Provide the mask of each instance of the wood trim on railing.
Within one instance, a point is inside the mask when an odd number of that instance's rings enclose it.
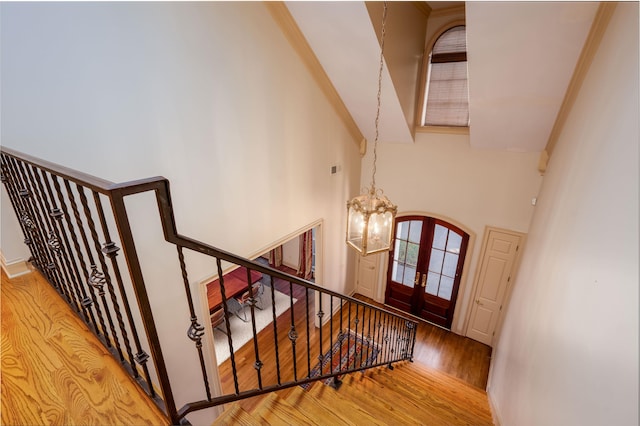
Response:
[[[291,45],[298,54],[323,92],[334,109],[341,118],[347,129],[351,135],[355,144],[360,147],[360,142],[364,137],[331,81],[325,71],[285,4],[280,1],[275,1],[271,2],[265,2],[265,5]]]
[[[0,149],[5,153],[12,156],[20,158],[24,162],[34,165],[49,172],[51,172],[65,179],[73,181],[80,181],[88,188],[104,194],[106,194],[115,183],[97,177],[44,160],[25,154],[4,146]]]
[[[599,6],[579,58],[551,132],[548,141],[539,161],[539,173],[545,174],[547,163],[553,152],[558,139],[570,112],[573,106],[602,39],[617,5],[617,2],[600,2]]]

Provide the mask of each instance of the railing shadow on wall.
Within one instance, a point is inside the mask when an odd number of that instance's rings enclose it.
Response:
[[[341,375],[366,369],[412,359],[417,329],[417,322],[353,298],[320,287],[310,282],[177,233],[168,179],[157,177],[117,184],[73,170],[3,147],[1,157],[2,179],[31,255],[30,261],[35,266],[146,393],[165,413],[172,424],[187,423],[185,416],[191,412],[323,379],[337,388]],[[177,407],[135,242],[124,197],[147,192],[155,193],[165,240],[176,247],[189,315],[187,337],[193,341],[202,374],[202,398]],[[256,300],[252,286],[248,285],[247,323],[252,326],[251,359],[236,359],[232,333],[227,334],[230,357],[229,392],[216,395],[218,387],[211,384],[206,361],[205,329],[210,319],[200,320],[195,306],[184,254],[186,250],[214,258],[226,330],[230,330],[230,319],[233,314],[226,294],[224,273],[229,265],[241,267],[247,283],[253,282],[251,274],[257,272],[267,277],[264,296],[272,299],[271,322],[259,336],[256,327]],[[275,306],[275,280],[284,281],[288,287],[288,309],[277,317]],[[161,336],[165,344],[182,344],[183,336]],[[299,303],[294,300],[293,293],[304,294]],[[315,297],[318,311],[308,305]],[[126,269],[121,265],[120,250],[126,263]]]

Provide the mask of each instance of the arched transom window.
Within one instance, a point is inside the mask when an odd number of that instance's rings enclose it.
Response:
[[[467,72],[466,33],[464,24],[450,28],[438,38],[433,47],[430,57],[422,122],[422,126],[469,126],[469,110]]]

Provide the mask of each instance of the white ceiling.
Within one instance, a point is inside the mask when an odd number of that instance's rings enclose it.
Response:
[[[470,142],[473,147],[521,151],[542,151],[547,142],[597,9],[599,2],[467,2],[466,9],[470,111]]]
[[[466,2],[470,106],[470,145],[477,148],[519,151],[541,151],[545,146],[597,9],[599,2]],[[291,1],[286,4],[364,136],[373,141],[379,55],[379,45],[364,2],[301,2]],[[385,69],[383,84],[380,142],[412,142],[412,131],[408,127],[389,76]],[[452,2],[441,2],[434,9]]]

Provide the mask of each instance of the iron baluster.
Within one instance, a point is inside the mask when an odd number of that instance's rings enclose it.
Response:
[[[121,300],[128,320],[129,326],[134,337],[137,351],[139,353],[143,352],[142,348],[139,341],[132,315],[128,298],[124,286],[119,266],[116,257],[120,248],[112,241],[99,194],[94,190],[93,195],[94,201],[105,241],[101,252],[109,258],[119,291]],[[139,374],[133,361],[135,358],[132,352],[126,327],[117,301],[117,297],[108,276],[105,272],[107,276],[107,283],[116,314],[117,319],[121,334],[134,376],[137,378]],[[145,362],[142,366],[146,376],[147,382],[151,383],[150,375]]]
[[[51,209],[39,175],[33,170],[33,166],[25,164],[24,169],[27,179],[29,182],[33,196],[32,198],[37,201],[40,208],[39,212],[46,226],[46,232],[44,227],[40,228],[47,246],[49,250],[51,263],[50,268],[54,270],[60,281],[59,281],[65,288],[70,299],[69,302],[79,315],[82,311],[78,296],[74,291],[69,275],[61,259],[62,259],[59,242],[55,231],[56,227],[54,221],[49,213]]]
[[[211,400],[211,393],[202,347],[202,337],[204,334],[204,326],[199,323],[194,307],[191,293],[183,250],[182,246],[176,245],[180,267],[182,274],[183,282],[190,313],[190,325],[187,334],[190,339],[195,343],[199,358],[203,379],[205,391],[207,395],[207,400]]]
[[[373,326],[372,347],[375,348],[376,352],[376,356],[375,361],[376,359],[376,362],[379,357],[380,353],[379,349],[378,334],[379,330],[378,323],[378,310],[375,310],[374,313],[373,322]]]
[[[172,423],[177,423],[179,420],[165,362],[147,292],[130,225],[126,208],[124,204],[122,189],[114,189],[111,193],[110,200],[116,227],[119,233],[123,251],[123,256],[127,264],[131,280],[136,297],[144,328],[146,332],[148,342],[167,413]],[[134,356],[136,362],[144,368],[149,356],[146,352],[141,351]],[[147,393],[153,398],[158,399],[157,394],[151,382]],[[165,201],[170,202],[168,193]]]
[[[272,303],[273,329],[276,367],[277,381],[278,385],[281,385],[280,362],[279,355],[279,348],[277,326],[276,306],[275,295],[275,285],[273,276],[270,276],[271,299]]]
[[[104,286],[107,282],[106,263],[102,254],[99,240],[95,225],[85,192],[83,186],[76,185],[81,202],[83,206],[85,215],[98,260],[100,262],[102,270],[98,272],[97,265],[91,255],[91,265],[92,271],[90,275],[94,280],[90,280],[90,284],[97,289],[98,294],[101,298],[103,307],[106,314],[107,320],[111,334],[112,344],[119,356],[121,362],[124,358],[108,304],[105,294]],[[99,281],[94,278],[101,276]]]
[[[319,294],[319,309],[317,313],[317,315],[319,322],[319,353],[317,358],[320,363],[320,370],[322,375],[322,367],[323,356],[322,346],[323,348],[322,341],[322,336],[323,326],[322,322],[324,314],[322,306],[322,294]]]
[[[294,381],[297,381],[297,366],[296,347],[296,343],[298,336],[298,334],[295,328],[294,308],[293,307],[294,304],[293,299],[293,285],[292,281],[289,281],[290,305],[290,320],[291,324],[290,329],[288,336],[291,343],[292,348],[293,362],[293,367]]]
[[[6,163],[7,160],[2,153],[0,167],[2,171],[2,182],[6,189],[13,209],[17,217],[20,217],[19,212],[23,209],[18,205],[20,202],[20,198],[17,194],[17,190],[14,178]],[[39,262],[38,256],[36,253],[36,248],[33,243],[32,239],[28,237],[28,232],[22,222],[18,220],[19,225],[25,237],[24,242],[30,250],[31,256],[34,262]]]
[[[263,388],[262,381],[262,377],[261,370],[263,366],[263,363],[260,359],[259,349],[258,344],[256,324],[255,311],[256,300],[253,293],[253,287],[251,277],[251,271],[248,267],[246,268],[247,274],[247,279],[249,298],[248,300],[250,308],[252,328],[254,348],[255,358],[254,368],[256,371],[258,383],[258,388],[261,389]],[[275,322],[275,316],[274,319]]]
[[[46,255],[47,255],[40,244],[40,240],[35,234],[34,225],[28,212],[30,208],[25,196],[30,195],[16,170],[15,159],[3,155],[3,165],[8,174],[7,178],[7,182],[12,184],[8,187],[11,187],[10,196],[12,193],[15,204],[16,216],[25,237],[24,243],[33,249],[34,259],[34,266],[40,270],[47,278],[54,288],[58,289],[58,285],[53,276],[47,267]],[[25,220],[25,216],[29,219],[30,224]]]
[[[333,297],[334,296],[330,295],[330,310],[329,329],[330,343],[329,347],[330,363],[329,362],[330,368],[330,372],[333,373],[333,318]]]
[[[309,308],[309,289],[305,286],[305,310],[306,332],[306,345],[307,351],[306,349],[307,359],[307,373],[308,371],[307,377],[310,377],[311,371],[311,355],[310,332]]]
[[[411,330],[411,344],[410,359],[413,363],[413,358],[414,354],[415,344],[417,336],[417,327],[418,327],[417,323],[413,323],[413,326]]]
[[[43,256],[41,263],[44,267],[45,272],[50,278],[55,287],[68,303],[73,307],[72,302],[67,289],[63,284],[61,280],[55,263],[53,260],[50,250],[47,249],[46,238],[43,237],[44,227],[43,222],[39,213],[29,182],[22,167],[22,163],[15,159],[11,159],[12,164],[21,180],[22,186],[19,190],[19,194],[26,208],[22,213],[22,219],[26,227],[30,228],[32,237],[38,245]]]
[[[89,285],[90,277],[89,268],[85,262],[80,248],[76,238],[73,238],[76,245],[76,252],[78,253],[81,265],[89,292],[91,296],[92,305],[97,313],[103,336],[105,345],[109,348],[111,347],[111,342],[98,299],[96,293],[97,289],[93,286]],[[85,230],[85,229],[75,197],[68,180],[64,181],[66,191],[68,195],[78,230],[83,242],[84,249],[89,261],[89,265],[94,265],[94,260]],[[96,333],[100,338],[100,332]]]
[[[80,279],[75,262],[72,257],[71,246],[64,228],[64,224],[62,220],[64,216],[63,212],[58,206],[51,187],[50,178],[56,180],[55,176],[47,175],[45,171],[40,170],[41,176],[41,181],[43,181],[49,197],[51,201],[50,206],[44,197],[46,206],[50,213],[49,214],[53,219],[53,232],[51,235],[52,245],[58,244],[59,248],[54,250],[58,256],[64,263],[64,269],[67,280],[71,282],[75,291],[76,298],[79,302],[83,318],[85,323],[89,323],[89,319],[94,319],[89,314],[90,311],[83,303],[85,296],[82,292],[79,284]],[[60,239],[61,235],[65,246],[61,246]],[[38,169],[34,169],[34,174],[38,176]]]
[[[72,250],[70,241],[68,235],[76,236],[71,223],[67,204],[63,195],[58,177],[54,175],[51,175],[58,201],[62,209],[62,217],[65,220],[60,222],[61,231],[67,250],[73,261],[72,264],[74,272],[82,298],[81,304],[88,314],[91,320],[91,323],[97,335],[99,334],[98,324],[92,309],[93,302],[88,296],[80,272],[81,268],[86,275],[86,265],[83,260],[80,247],[76,237],[72,238],[74,246]],[[81,265],[80,269],[78,266],[79,261]],[[66,231],[64,229],[66,223]],[[75,252],[75,258],[73,255]]]
[[[227,304],[226,292],[225,291],[223,274],[221,261],[219,257],[216,258],[216,263],[218,274],[218,280],[220,288],[222,304],[225,316],[225,325],[227,330],[230,330],[229,310]],[[236,395],[240,394],[235,357],[235,353],[233,346],[232,333],[228,331],[227,336],[228,344],[230,352],[230,358],[232,366],[232,370],[234,382],[234,386]]]

